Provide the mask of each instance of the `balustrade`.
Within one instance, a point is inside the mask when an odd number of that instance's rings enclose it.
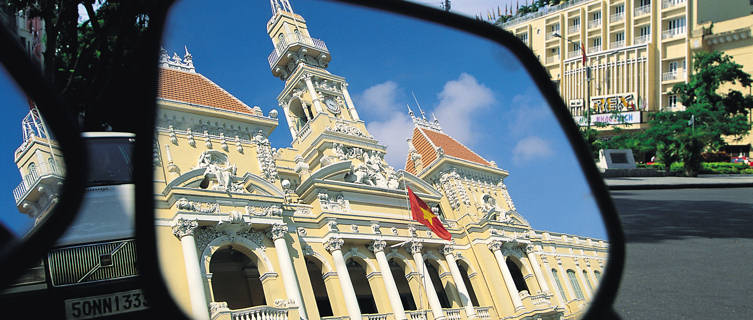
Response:
[[[230,311],[232,320],[288,320],[288,308],[279,308],[268,306],[258,306],[235,310]]]

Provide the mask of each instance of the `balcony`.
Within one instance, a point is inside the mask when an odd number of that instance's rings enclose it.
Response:
[[[476,318],[479,319],[485,320],[490,319],[490,314],[489,309],[490,311],[491,307],[475,307],[476,314]]]
[[[571,34],[576,33],[580,31],[580,24],[575,24],[577,25],[573,25],[568,28],[568,34]]]
[[[643,35],[635,38],[635,44],[641,44],[648,43],[650,40],[650,35]]]
[[[567,58],[571,58],[578,57],[582,56],[582,54],[580,50],[576,50],[578,51],[569,51],[567,55]]]
[[[623,12],[619,13],[615,13],[610,16],[610,23],[613,23],[618,22],[623,20],[625,16]]]
[[[22,178],[22,182],[13,190],[13,195],[17,205],[32,191],[39,181],[44,182],[48,180],[63,181],[65,173],[63,169],[57,166],[52,167],[46,163],[39,163],[33,171],[27,174]]]
[[[677,37],[681,36],[685,34],[685,29],[684,27],[682,28],[677,28],[665,30],[662,33],[662,39],[668,39]]]
[[[289,48],[295,46],[303,46],[315,49],[323,53],[329,53],[325,43],[322,40],[308,37],[302,35],[289,33],[284,35],[279,40],[275,47],[276,47],[268,57],[268,61],[271,68],[275,66],[280,59],[282,54]]]
[[[406,315],[407,320],[427,320],[427,311],[425,310],[421,310],[417,311],[405,311]]]
[[[685,71],[683,70],[680,69],[676,70],[662,73],[662,81],[671,81],[684,80],[685,76]]]
[[[226,319],[230,320],[255,319],[264,319],[287,320],[289,319],[288,315],[289,311],[298,309],[294,307],[290,307],[280,308],[268,306],[257,306],[234,310],[229,309],[226,302],[212,302],[210,305],[211,320],[222,320]]]
[[[648,14],[650,14],[651,10],[651,6],[649,5],[643,5],[645,6],[641,6],[634,9],[634,16],[637,17],[642,16]]]
[[[559,38],[554,35],[555,33],[559,33],[559,30],[554,30],[554,31],[547,33],[545,37],[545,40],[549,40],[557,38]]]
[[[601,26],[601,19],[595,19],[597,20],[592,20],[588,22],[588,28],[591,29],[600,28]]]
[[[588,48],[587,53],[593,53],[601,51],[602,49],[601,45],[597,46],[593,46]]]
[[[662,9],[666,9],[671,8],[682,5],[686,3],[686,0],[666,0],[662,1]]]
[[[611,49],[621,48],[625,46],[625,41],[623,40],[619,40],[621,41],[615,41],[611,42],[610,46],[610,50]]]
[[[553,55],[555,56],[550,56],[546,57],[546,61],[545,61],[548,66],[548,64],[552,64],[558,62],[559,62],[560,56],[558,55]]]

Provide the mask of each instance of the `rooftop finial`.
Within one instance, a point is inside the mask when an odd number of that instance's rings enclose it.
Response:
[[[406,104],[407,109],[408,107],[409,115],[412,117],[410,118],[414,118],[414,116],[415,118],[414,113],[410,107],[409,104]]]
[[[288,0],[270,0],[270,2],[273,14],[277,14],[279,11],[283,11],[292,13],[293,12],[292,7],[289,2]]]
[[[420,104],[417,99],[413,91],[411,93],[418,107],[421,114],[422,119],[425,120],[426,120],[425,114],[420,105]]]

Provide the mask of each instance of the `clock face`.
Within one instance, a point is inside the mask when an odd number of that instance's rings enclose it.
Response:
[[[325,101],[326,106],[329,111],[336,114],[340,112],[338,103],[333,99],[331,98],[327,98]]]

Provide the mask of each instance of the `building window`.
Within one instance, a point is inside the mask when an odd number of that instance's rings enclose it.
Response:
[[[582,270],[585,281],[591,291],[593,291],[593,287],[591,283],[589,282],[589,278],[588,274],[586,270]]]
[[[597,37],[592,40],[592,47],[597,48],[601,47],[601,37]]]
[[[389,262],[390,269],[398,291],[404,310],[417,310],[416,305],[410,287],[406,278],[405,268],[397,262],[396,263],[396,259],[390,259]]]
[[[556,269],[552,269],[551,271],[553,276],[559,293],[561,297],[563,302],[565,303],[567,302],[567,298],[565,294],[558,275]]]
[[[439,276],[439,273],[437,269],[429,260],[425,260],[424,263],[426,267],[426,271],[428,274],[431,280],[436,292],[442,308],[451,308],[451,305],[444,287]]]
[[[506,262],[509,271],[512,277],[517,291],[520,292],[525,290],[530,292],[520,269],[517,264],[508,257],[506,260]]]
[[[601,11],[597,11],[592,14],[592,21],[600,21],[601,19]]]
[[[670,20],[668,23],[668,29],[671,30],[684,30],[685,26],[685,17],[681,17],[679,18]]]
[[[599,281],[601,280],[601,275],[599,271],[594,271],[594,274],[598,282]]]
[[[647,6],[651,4],[651,1],[649,0],[640,0],[639,3],[639,7]]]
[[[639,28],[639,35],[642,36],[649,36],[650,34],[650,25],[646,25]]]
[[[351,258],[346,263],[347,269],[353,285],[356,296],[357,302],[362,313],[369,314],[377,313],[378,312],[371,287],[366,274],[366,270],[359,262],[355,261],[355,258]]]
[[[580,286],[578,283],[575,272],[569,269],[566,271],[570,282],[572,287],[575,292],[577,298],[580,299],[585,299],[585,298],[582,291]]]
[[[477,307],[480,306],[479,302],[472,284],[468,275],[467,269],[462,261],[458,261],[458,266],[460,273],[469,295],[473,306]]]
[[[668,95],[668,107],[673,108],[677,107],[677,96],[675,95]]]
[[[527,44],[528,44],[528,34],[526,33],[522,33],[518,35],[518,38],[523,42]]]
[[[676,61],[670,61],[668,65],[668,72],[672,72],[673,73],[677,72],[678,66],[679,63]]]
[[[624,40],[624,32],[620,32],[615,34],[615,42],[625,41]]]
[[[624,14],[624,4],[621,4],[615,7],[615,15],[620,15]]]
[[[560,31],[560,25],[561,24],[557,23],[551,26],[551,33],[559,33]]]

